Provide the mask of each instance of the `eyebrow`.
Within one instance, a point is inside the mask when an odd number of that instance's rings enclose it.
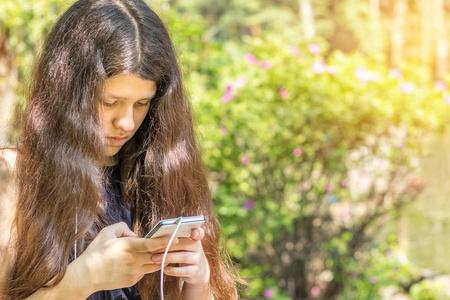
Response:
[[[128,100],[128,99],[123,97],[110,94],[105,94],[104,93],[103,98],[112,98],[118,100]],[[154,94],[149,97],[142,98],[137,100],[138,101],[152,100],[154,97],[156,93]]]

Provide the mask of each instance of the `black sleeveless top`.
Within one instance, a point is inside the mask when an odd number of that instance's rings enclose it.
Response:
[[[107,216],[111,224],[117,223],[122,221],[126,223],[131,230],[132,228],[132,216],[127,204],[124,203],[121,195],[120,184],[120,164],[110,167],[106,167],[105,174],[105,182],[110,183],[102,189],[103,194],[107,202]],[[94,293],[87,299],[92,300],[142,300],[135,286],[132,287],[117,289],[116,290],[100,291]]]

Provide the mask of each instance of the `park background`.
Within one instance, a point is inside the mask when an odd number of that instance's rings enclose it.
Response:
[[[449,202],[450,142],[447,123],[450,115],[449,66],[450,0],[155,0],[146,2],[163,18],[169,29],[185,76],[185,84],[195,110],[197,130],[205,161],[211,171],[210,182],[217,213],[223,226],[224,242],[231,258],[249,284],[240,288],[241,299],[450,299],[450,263],[446,254],[449,248],[450,206]],[[24,106],[24,95],[34,55],[38,53],[45,36],[60,14],[74,1],[52,0],[0,0],[0,107],[1,145],[13,144],[17,136],[15,117]]]

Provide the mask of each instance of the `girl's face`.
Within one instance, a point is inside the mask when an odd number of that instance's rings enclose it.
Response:
[[[106,161],[111,160],[113,156],[117,154],[123,145],[133,137],[145,118],[148,112],[151,100],[154,96],[156,92],[156,85],[155,81],[145,80],[133,74],[122,74],[110,77],[105,81],[101,95],[98,100],[98,106],[99,116],[104,135],[106,139],[106,146],[104,150]]]

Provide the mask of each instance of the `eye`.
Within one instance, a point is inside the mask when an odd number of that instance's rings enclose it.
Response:
[[[112,107],[116,105],[117,103],[117,101],[112,102],[102,101],[102,104],[107,107]]]
[[[135,103],[139,106],[148,106],[150,102],[149,100],[147,101],[142,101]]]

